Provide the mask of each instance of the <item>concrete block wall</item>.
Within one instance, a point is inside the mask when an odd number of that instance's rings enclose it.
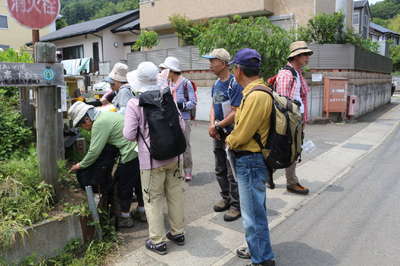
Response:
[[[311,81],[311,73],[321,73],[325,77],[339,77],[349,79],[347,95],[356,95],[358,98],[358,110],[356,116],[357,117],[372,111],[380,106],[390,102],[391,94],[391,86],[392,78],[390,74],[375,73],[358,71],[352,71],[348,70],[344,71],[336,70],[316,70],[306,74],[306,78],[311,88],[311,92],[309,96],[309,101],[310,103],[308,112],[311,120],[315,120],[324,116],[323,111],[324,88],[322,82],[315,83]]]
[[[362,71],[342,70],[313,70],[305,74],[306,80],[311,88],[311,92],[308,96],[309,107],[308,108],[309,116],[311,120],[319,119],[324,117],[323,109],[324,93],[324,87],[323,82],[311,82],[311,73],[320,73],[325,77],[335,77],[346,78],[349,80],[348,95],[357,95],[359,100],[357,117],[374,110],[380,106],[390,102],[391,94],[391,88],[392,78],[390,74],[375,73]],[[198,88],[198,96],[197,119],[201,121],[208,121],[210,107],[212,103],[211,93],[211,89],[217,77],[209,70],[193,70],[191,71],[186,71],[182,74],[195,82]]]
[[[209,121],[209,114],[211,103],[212,105],[211,89],[217,78],[211,71],[203,70],[197,71],[189,71],[182,74],[193,81],[194,81],[198,88],[198,101],[196,111],[196,119],[202,121]]]
[[[64,215],[66,216],[61,216],[56,219],[46,221],[28,228],[27,229],[27,235],[23,237],[18,235],[15,243],[12,247],[1,252],[0,257],[3,256],[6,261],[10,263],[10,265],[17,264],[26,257],[36,254],[41,257],[53,257],[59,254],[68,242],[75,239],[83,240],[83,235],[79,217],[70,215]]]

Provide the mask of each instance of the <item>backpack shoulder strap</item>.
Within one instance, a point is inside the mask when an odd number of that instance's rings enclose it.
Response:
[[[184,92],[184,97],[186,101],[189,101],[189,95],[188,86],[188,82],[190,82],[190,80],[186,78],[185,78],[183,86]]]
[[[289,70],[292,74],[294,78],[297,78],[298,75],[296,70],[292,67],[288,65],[286,65],[282,68],[285,70]]]
[[[253,92],[256,91],[262,91],[268,93],[271,97],[273,96],[273,92],[272,89],[266,86],[260,85],[257,86],[251,89],[250,93],[248,95]]]

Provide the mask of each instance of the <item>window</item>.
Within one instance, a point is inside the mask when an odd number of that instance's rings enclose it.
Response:
[[[367,15],[365,15],[364,18],[364,25],[368,25],[369,23],[369,19]]]
[[[1,15],[0,16],[0,29],[8,29],[8,20],[7,16]]]
[[[360,23],[359,18],[360,18],[359,13],[354,13],[353,16],[353,23],[354,25],[358,25]]]
[[[62,52],[63,60],[72,59],[76,59],[83,58],[84,56],[84,54],[83,45],[77,45],[79,46],[74,46],[62,48]]]

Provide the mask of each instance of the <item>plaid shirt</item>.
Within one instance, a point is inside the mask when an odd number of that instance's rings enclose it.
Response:
[[[293,75],[290,70],[287,70],[283,69],[279,71],[276,81],[276,90],[280,95],[288,97],[291,99],[294,99],[296,83],[294,78]],[[310,89],[301,72],[302,71],[297,71],[299,75],[301,83],[301,90],[300,94],[304,105],[304,121],[308,121],[308,105],[307,96],[310,91]],[[287,64],[292,67],[294,67],[289,63]]]

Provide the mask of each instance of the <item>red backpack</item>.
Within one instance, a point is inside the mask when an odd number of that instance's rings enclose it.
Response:
[[[276,83],[278,75],[277,73],[276,75],[275,75],[267,80],[268,86],[274,90],[272,91],[276,91]],[[291,72],[293,76],[293,80],[297,78],[297,74],[296,70],[292,67],[288,65],[285,66],[281,69],[283,70],[287,70],[291,71]]]
[[[196,103],[198,98],[197,95],[197,87],[195,83],[191,80],[187,79],[184,85],[184,96],[187,102],[188,100],[189,102],[189,95],[188,86],[188,82],[190,82],[194,90],[196,101]],[[195,120],[196,118],[196,107],[194,107],[194,108],[190,110],[191,120]]]

